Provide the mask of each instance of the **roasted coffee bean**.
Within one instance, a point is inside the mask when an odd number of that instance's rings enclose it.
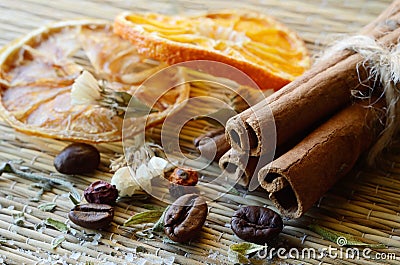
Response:
[[[88,144],[80,143],[73,143],[65,148],[55,157],[54,161],[54,165],[57,170],[61,173],[68,174],[79,174],[88,173],[94,171],[98,166],[100,162],[100,155],[98,150],[93,146]]]
[[[68,216],[71,221],[76,224],[83,227],[91,229],[96,229],[103,228],[109,225],[113,219],[114,214],[114,210],[112,206],[105,204],[98,204],[91,203],[87,204],[76,205],[69,213]]]
[[[240,238],[246,241],[262,245],[271,242],[272,239],[276,238],[283,228],[283,222],[280,216],[276,213],[268,208],[256,206],[246,206],[237,210],[234,214],[231,220],[231,227],[234,233]]]
[[[84,191],[84,196],[87,202],[92,203],[103,204],[107,204],[111,205],[115,204],[116,200],[118,197],[118,190],[117,190],[115,185],[112,185],[105,181],[99,180],[90,184]]]
[[[165,214],[164,219],[164,230],[166,235],[172,240],[176,242],[186,242],[196,237],[201,229],[207,217],[208,209],[206,202],[202,197],[200,197],[196,194],[188,194],[183,196],[178,199],[170,206]]]

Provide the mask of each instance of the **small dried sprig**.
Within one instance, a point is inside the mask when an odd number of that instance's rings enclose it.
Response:
[[[49,187],[57,186],[57,185],[65,188],[69,190],[72,196],[76,198],[80,198],[80,196],[76,189],[74,187],[72,183],[60,179],[54,178],[50,178],[34,173],[23,171],[15,167],[12,162],[6,162],[0,165],[0,176],[4,173],[11,173],[16,175],[22,178],[32,181],[37,181],[43,184],[39,185],[42,187],[49,185]]]
[[[120,91],[115,91],[109,88],[104,80],[99,81],[85,69],[78,78],[76,78],[71,91],[71,105],[94,105],[109,109],[110,109],[114,112],[116,116],[123,117],[127,112],[130,117],[141,117],[157,111],[149,107],[138,99],[126,92]]]
[[[308,226],[310,230],[320,235],[326,239],[330,241],[338,244],[341,243],[340,246],[352,246],[359,247],[380,248],[385,248],[385,245],[380,243],[367,243],[362,241],[362,239],[352,235],[337,231],[327,228],[316,224],[312,224]],[[343,241],[339,242],[341,238]]]

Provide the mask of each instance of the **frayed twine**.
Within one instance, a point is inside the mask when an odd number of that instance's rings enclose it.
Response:
[[[370,150],[367,157],[367,161],[368,165],[373,166],[381,153],[390,143],[393,138],[397,133],[400,127],[400,104],[398,104],[400,96],[400,92],[398,87],[400,79],[400,44],[388,48],[384,47],[371,37],[360,35],[356,35],[342,40],[327,50],[319,60],[321,61],[329,58],[335,53],[344,50],[351,50],[361,55],[365,59],[357,65],[357,72],[361,66],[369,71],[369,79],[381,82],[383,90],[380,98],[384,97],[386,102],[386,112],[385,127],[377,141]],[[352,91],[352,96],[362,95],[361,91]],[[362,96],[367,99],[370,96]],[[360,84],[364,83],[360,79]]]

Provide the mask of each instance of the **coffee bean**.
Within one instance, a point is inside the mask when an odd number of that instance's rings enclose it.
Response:
[[[88,173],[94,171],[98,166],[100,162],[100,155],[98,150],[93,146],[88,144],[80,143],[73,143],[65,148],[55,157],[54,161],[54,165],[57,170],[61,173],[68,174],[79,174]]]
[[[84,191],[84,196],[87,202],[91,203],[104,204],[112,205],[115,204],[116,200],[118,197],[118,190],[117,190],[115,185],[112,185],[105,181],[99,180],[90,184]]]
[[[272,239],[276,238],[283,228],[283,222],[280,216],[276,213],[268,208],[256,206],[246,206],[237,210],[234,214],[231,220],[231,227],[234,233],[240,238],[246,241],[262,245],[271,242]]]
[[[96,229],[103,228],[109,225],[113,219],[114,214],[114,210],[112,206],[105,204],[98,204],[91,203],[87,204],[76,205],[69,213],[68,216],[71,221],[76,224],[83,227],[91,229]]]
[[[207,217],[208,209],[206,202],[202,197],[200,197],[196,194],[187,194],[177,199],[169,208],[165,214],[164,219],[164,230],[166,235],[172,240],[176,242],[186,242],[196,237],[201,229]]]

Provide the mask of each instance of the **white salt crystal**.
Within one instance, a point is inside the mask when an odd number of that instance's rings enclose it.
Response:
[[[71,259],[78,260],[81,255],[81,253],[79,252],[73,252],[70,256]]]
[[[125,260],[129,262],[133,262],[134,258],[134,257],[133,253],[127,253],[125,257]]]
[[[166,258],[164,258],[164,260],[163,264],[169,265],[173,265],[175,258],[174,256],[170,256]]]
[[[143,258],[139,258],[136,262],[137,265],[146,265],[150,264],[147,260]]]

